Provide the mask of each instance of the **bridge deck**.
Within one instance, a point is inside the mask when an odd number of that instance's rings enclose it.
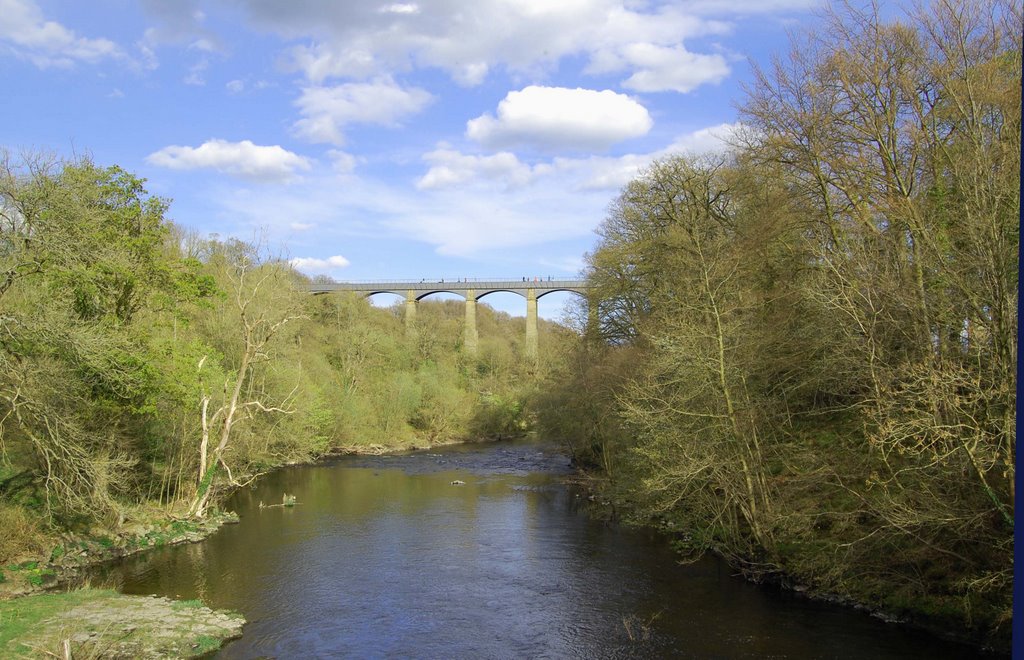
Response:
[[[445,292],[462,293],[472,290],[479,296],[489,292],[508,291],[524,294],[531,289],[539,296],[548,293],[559,291],[569,291],[583,294],[589,287],[587,280],[571,279],[484,279],[458,278],[453,280],[439,279],[372,281],[358,281],[327,283],[315,283],[308,285],[308,290],[313,294],[341,291],[349,291],[370,295],[376,293],[393,293],[405,296],[409,291],[422,292],[426,295],[435,292]]]

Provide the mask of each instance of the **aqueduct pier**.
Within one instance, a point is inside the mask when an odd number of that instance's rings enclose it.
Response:
[[[449,293],[461,296],[465,299],[465,326],[464,346],[468,352],[475,353],[477,348],[476,305],[477,301],[492,293],[509,292],[521,295],[526,299],[526,353],[533,357],[537,357],[537,300],[548,294],[558,292],[572,292],[584,297],[589,286],[585,280],[574,279],[524,278],[518,279],[478,279],[466,278],[430,280],[354,281],[330,283],[314,283],[307,287],[312,294],[323,294],[341,291],[348,291],[367,297],[382,293],[389,293],[405,297],[405,322],[408,333],[415,332],[417,302],[428,296],[437,293]]]

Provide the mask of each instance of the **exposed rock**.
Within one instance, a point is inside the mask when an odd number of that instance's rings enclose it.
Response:
[[[110,592],[101,591],[81,602],[57,609],[47,617],[42,619],[21,638],[10,642],[0,653],[5,657],[34,657],[60,647],[69,639],[73,657],[136,658],[167,658],[192,657],[213,651],[225,641],[240,636],[245,620],[240,614],[214,611],[195,601],[180,602],[161,597],[127,596]]]

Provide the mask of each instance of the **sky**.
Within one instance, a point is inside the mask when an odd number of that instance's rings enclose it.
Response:
[[[722,150],[753,69],[789,47],[787,32],[812,23],[819,0],[288,0],[0,0],[0,78],[6,97],[0,105],[0,146],[13,151],[44,151],[67,157],[87,154],[100,166],[116,164],[146,179],[149,192],[171,200],[170,219],[201,234],[255,240],[308,275],[326,275],[339,280],[574,277],[598,241],[595,231],[623,185],[654,160],[673,153]],[[486,300],[518,316],[526,304],[509,293]],[[541,316],[557,318],[567,293],[541,300]]]

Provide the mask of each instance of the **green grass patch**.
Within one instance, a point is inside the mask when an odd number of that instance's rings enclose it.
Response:
[[[171,532],[175,534],[182,534],[190,532],[194,532],[198,530],[198,526],[193,523],[185,521],[175,521],[171,523],[170,528]]]
[[[198,645],[198,647],[194,649],[196,655],[203,655],[213,652],[220,648],[222,641],[216,638],[205,635],[199,635],[196,638],[194,643]]]
[[[31,657],[35,652],[25,647],[17,640],[24,638],[27,634],[40,628],[46,620],[58,617],[64,612],[78,605],[91,601],[118,598],[118,594],[112,590],[85,589],[62,593],[52,593],[27,596],[6,601],[0,601],[0,657]]]
[[[180,609],[196,609],[205,607],[204,603],[197,599],[191,599],[187,600],[175,601],[172,605],[173,609],[179,610]]]
[[[43,585],[49,579],[47,578],[55,577],[55,572],[51,569],[45,568],[41,569],[37,568],[31,570],[26,573],[26,576],[31,585],[39,587]]]
[[[13,564],[8,566],[9,569],[14,570],[33,570],[38,568],[38,561],[31,560],[29,561],[22,562],[19,564]]]

